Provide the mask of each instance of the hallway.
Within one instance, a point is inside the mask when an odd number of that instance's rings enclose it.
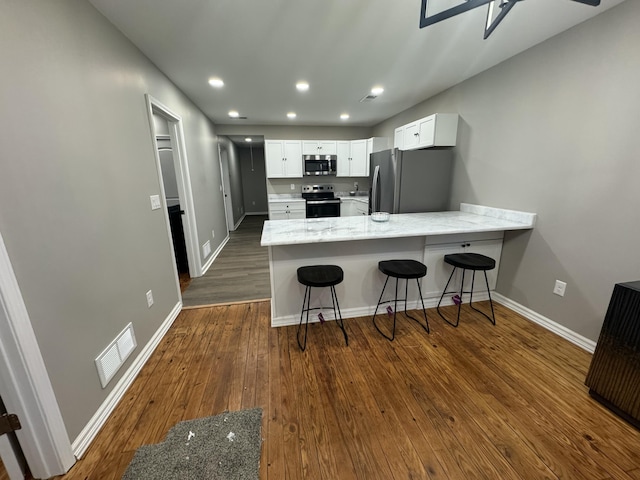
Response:
[[[268,217],[264,215],[245,216],[238,229],[230,233],[229,240],[204,276],[192,279],[188,287],[183,293],[183,307],[191,307],[267,299],[271,297],[270,288],[268,254],[268,248],[260,246],[263,223]]]

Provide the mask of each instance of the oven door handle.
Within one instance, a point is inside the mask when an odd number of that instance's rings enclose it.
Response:
[[[307,205],[325,205],[340,204],[342,200],[338,199],[335,199],[337,200],[328,200],[330,201],[324,200],[308,200],[306,201]]]

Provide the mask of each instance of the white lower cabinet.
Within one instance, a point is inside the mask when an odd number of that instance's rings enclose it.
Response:
[[[277,201],[268,203],[269,213],[269,220],[306,219],[306,205],[305,200],[293,200],[288,202]]]
[[[367,215],[369,214],[368,209],[368,202],[369,201],[365,202],[356,201],[355,204],[355,215]]]
[[[362,215],[368,215],[368,201],[364,201],[358,200],[354,198],[342,198],[340,214],[341,217],[353,216]]]
[[[496,261],[496,268],[487,272],[490,291],[494,290],[496,285],[503,240],[503,232],[489,232],[467,235],[456,235],[428,238],[424,250],[424,262],[427,267],[427,275],[422,280],[423,298],[439,298],[443,291],[453,268],[452,266],[444,262],[444,256],[448,254],[468,252],[469,253],[479,253],[492,258]],[[475,278],[474,293],[482,294],[487,291],[483,273],[478,271]],[[449,286],[449,290],[460,290],[460,277],[462,273],[459,268]],[[473,272],[467,271],[465,275],[465,291],[470,290]],[[468,303],[468,295],[465,295],[464,302]]]

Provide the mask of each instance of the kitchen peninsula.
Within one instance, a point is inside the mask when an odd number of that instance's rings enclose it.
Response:
[[[347,318],[372,314],[385,278],[376,267],[380,260],[403,258],[418,260],[426,264],[428,271],[422,285],[426,306],[435,306],[450,271],[442,262],[443,254],[464,251],[483,253],[495,258],[497,268],[491,272],[490,287],[495,288],[504,231],[533,229],[537,214],[462,203],[459,211],[401,214],[391,215],[388,222],[375,222],[368,216],[266,221],[260,245],[269,247],[271,293],[272,327],[296,324],[299,320],[304,288],[297,283],[296,271],[299,266],[318,264],[336,264],[344,269],[344,280],[336,289],[343,317]],[[312,305],[331,305],[328,289],[313,289]],[[418,293],[410,288],[408,308],[415,308]],[[332,312],[323,311],[325,318],[332,318]]]

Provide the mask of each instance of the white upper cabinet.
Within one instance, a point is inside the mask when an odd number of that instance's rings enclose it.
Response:
[[[302,146],[300,141],[292,140],[265,140],[265,146],[264,148],[265,154],[266,174],[268,178],[298,178],[302,177]]]
[[[403,136],[404,134],[404,127],[399,127],[395,129],[394,134],[394,148],[397,148],[401,150],[404,150]]]
[[[386,150],[388,146],[387,138],[381,137],[375,137],[367,139],[346,141],[337,141],[337,177],[367,177],[369,174],[369,157],[371,153]]]
[[[447,146],[455,146],[457,136],[458,114],[442,114],[438,113],[415,121],[397,128],[394,133],[394,147],[403,150],[409,150],[432,147]]]
[[[369,173],[369,161],[367,149],[367,139],[360,140],[344,141],[337,141],[337,177],[366,177]]]
[[[349,159],[351,154],[351,141],[337,141],[337,176],[343,177],[346,176],[350,176],[350,163]]]
[[[303,155],[311,155],[315,154],[330,155],[337,155],[337,141],[324,140],[314,141],[302,140],[302,151]]]

